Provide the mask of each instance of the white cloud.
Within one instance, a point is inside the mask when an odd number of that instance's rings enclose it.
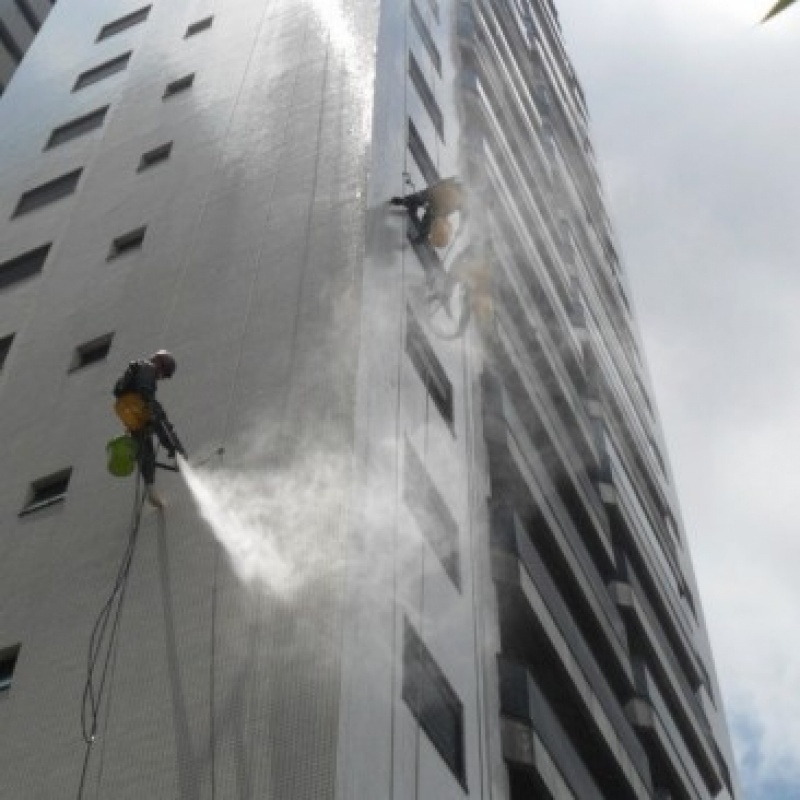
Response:
[[[764,27],[756,24],[770,4],[767,0],[652,0],[594,0],[589,17],[584,0],[557,0],[567,45],[586,91],[597,153],[631,282],[686,523],[715,656],[745,783],[756,791],[778,778],[795,783],[787,796],[800,796],[800,615],[800,463],[800,324],[796,309],[800,288],[799,250],[800,154],[796,136],[800,111],[792,101],[800,72],[800,9],[788,12]]]

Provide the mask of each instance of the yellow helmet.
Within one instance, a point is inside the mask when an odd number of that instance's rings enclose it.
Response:
[[[429,236],[429,241],[432,246],[438,248],[446,247],[449,243],[452,235],[452,226],[448,219],[444,217],[436,217],[433,221]]]

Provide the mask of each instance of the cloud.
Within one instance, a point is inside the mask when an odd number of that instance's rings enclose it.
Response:
[[[752,799],[800,797],[800,643],[797,636],[800,550],[798,494],[800,426],[800,373],[798,367],[800,272],[797,265],[800,152],[796,138],[800,109],[789,101],[800,73],[800,13],[759,27],[766,4],[752,0],[658,0],[645,4],[631,0],[597,0],[589,18],[580,0],[558,0],[565,38],[592,112],[593,139],[634,296],[693,555],[700,591],[744,782]]]

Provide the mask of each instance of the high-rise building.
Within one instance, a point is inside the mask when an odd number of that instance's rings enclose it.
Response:
[[[0,96],[3,93],[14,72],[39,31],[55,0],[0,0]]]
[[[536,799],[688,800],[741,797],[695,581],[629,297],[594,166],[584,99],[566,53],[552,0],[116,0],[61,0],[0,102],[0,554],[0,787],[8,798],[364,800]],[[190,453],[193,469],[157,474],[163,512],[144,504],[137,479],[109,476],[104,445],[121,431],[110,390],[127,363],[166,346],[176,355],[178,370],[158,391]],[[449,228],[389,200],[458,176]]]

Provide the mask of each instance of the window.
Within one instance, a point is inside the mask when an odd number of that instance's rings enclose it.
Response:
[[[140,172],[161,162],[167,160],[170,156],[173,142],[168,142],[153,149],[143,154],[140,160],[137,171]]]
[[[420,325],[409,308],[407,310],[406,352],[433,401],[449,428],[453,431],[453,398],[452,385]]]
[[[0,692],[4,693],[8,691],[11,686],[20,648],[19,643],[17,645],[0,650]]]
[[[461,785],[466,791],[466,772],[465,767],[463,705],[417,633],[406,618],[404,630],[403,673],[402,696],[417,721]]]
[[[163,97],[165,99],[176,94],[187,90],[192,86],[194,79],[194,73],[192,73],[168,84],[165,90]]]
[[[100,41],[117,34],[146,20],[152,7],[148,5],[107,24],[101,29],[97,37],[96,41]]]
[[[25,192],[21,197],[12,215],[13,218],[37,209],[50,203],[55,202],[74,193],[83,169],[78,169]]]
[[[13,61],[17,64],[21,61],[24,54],[23,50],[12,36],[10,31],[0,18],[0,43],[5,49]]]
[[[20,514],[22,516],[63,501],[65,497],[70,480],[72,470],[69,468],[37,480],[31,484],[28,494],[28,498]]]
[[[52,244],[47,244],[27,252],[0,264],[0,290],[13,284],[31,277],[39,273],[42,269]]]
[[[14,339],[14,334],[13,334],[0,338],[0,371],[3,368]]]
[[[417,31],[419,34],[437,72],[441,75],[441,57],[432,35],[416,4],[415,0],[411,0],[410,9],[411,18]]]
[[[77,347],[71,363],[69,371],[73,372],[105,359],[109,353],[114,334],[109,333],[81,345]]]
[[[413,54],[409,54],[409,72],[412,82],[418,93],[440,137],[444,141],[444,127],[443,116],[432,91],[428,85],[420,68]]]
[[[118,72],[125,70],[132,54],[132,50],[122,55],[108,61],[82,73],[79,75],[73,88],[73,92],[100,81]]]
[[[40,28],[40,23],[36,15],[27,0],[14,0],[14,3],[20,14],[25,20],[33,33],[37,33]]]
[[[112,260],[125,254],[141,248],[145,237],[146,230],[146,226],[141,227],[115,238],[112,242],[107,260]]]
[[[86,134],[100,127],[104,124],[105,118],[110,106],[105,106],[87,114],[72,120],[56,128],[52,131],[47,143],[45,149],[49,149]]]
[[[404,499],[426,539],[438,557],[445,571],[456,587],[460,589],[460,566],[458,546],[459,533],[457,524],[444,500],[434,484],[428,472],[410,442],[406,439],[405,454],[405,462]]]
[[[414,160],[428,185],[432,185],[440,180],[440,176],[436,167],[426,148],[420,135],[412,120],[409,117],[408,124],[408,144],[409,150]]]
[[[185,36],[185,38],[188,38],[210,28],[213,22],[213,16],[209,16],[188,26]]]

